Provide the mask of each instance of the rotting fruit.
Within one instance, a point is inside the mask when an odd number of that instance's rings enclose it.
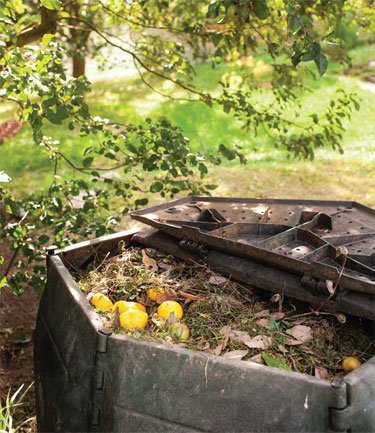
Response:
[[[106,295],[98,293],[94,294],[90,300],[91,304],[98,310],[103,311],[107,311],[113,308],[113,304],[112,302]]]
[[[185,324],[177,322],[171,324],[169,328],[169,332],[173,339],[180,341],[183,341],[188,340],[190,333],[189,328]]]
[[[117,308],[120,314],[130,310],[137,310],[142,311],[146,313],[146,309],[145,306],[137,302],[127,301],[125,301],[121,300],[123,301],[118,301],[113,305],[112,310],[112,314],[115,313],[115,312]]]
[[[147,325],[148,321],[148,314],[142,311],[135,309],[133,310],[129,310],[125,312],[120,314],[119,319],[121,327],[126,329],[132,331],[136,329],[145,329]]]
[[[343,360],[342,365],[343,369],[345,373],[349,373],[354,370],[360,367],[361,365],[361,363],[357,358],[353,357],[347,357]]]
[[[155,301],[155,303],[164,292],[153,288],[149,289],[148,289],[147,293],[148,297],[151,301]]]
[[[183,315],[183,310],[181,306],[178,302],[174,301],[166,301],[159,305],[159,306],[157,310],[157,313],[159,317],[163,319],[168,320],[171,314],[174,313],[175,318],[177,319],[181,319]]]

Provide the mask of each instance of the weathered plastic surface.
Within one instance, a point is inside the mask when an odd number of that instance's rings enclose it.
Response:
[[[133,212],[130,216],[168,234],[181,241],[179,245],[191,248],[195,245],[204,258],[210,250],[220,251],[230,255],[247,258],[255,268],[266,265],[271,268],[269,274],[270,280],[280,269],[301,276],[301,283],[316,298],[312,305],[326,305],[328,296],[333,304],[338,298],[342,312],[348,313],[375,320],[375,211],[358,203],[337,201],[286,200],[206,197],[188,197]],[[289,290],[289,296],[301,299],[299,288]],[[264,284],[256,284],[258,288],[266,289],[270,282],[266,279]],[[355,298],[356,309],[349,307]],[[335,287],[335,293],[332,297],[331,287]],[[280,285],[287,281],[279,280]]]
[[[198,432],[265,432],[298,431],[304,432],[331,431],[371,432],[375,430],[374,409],[375,363],[374,358],[356,371],[348,375],[338,384],[296,373],[288,372],[248,362],[233,361],[172,346],[151,343],[112,334],[103,329],[100,320],[71,277],[63,263],[77,264],[87,262],[96,250],[115,253],[117,242],[130,240],[129,232],[70,247],[49,258],[48,282],[40,305],[35,341],[35,371],[38,426],[40,432],[151,432],[185,433]]]

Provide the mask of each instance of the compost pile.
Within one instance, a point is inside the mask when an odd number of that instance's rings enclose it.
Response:
[[[292,371],[296,371],[326,379],[346,374],[342,366],[343,359],[354,356],[362,363],[374,355],[374,341],[371,333],[373,326],[365,321],[354,317],[313,311],[303,303],[285,298],[280,294],[271,295],[235,282],[213,272],[203,264],[188,263],[150,248],[127,247],[120,255],[109,258],[98,258],[83,271],[77,272],[75,276],[81,289],[96,308],[107,328],[114,332],[149,341],[171,344],[245,362],[256,362]],[[144,329],[122,327],[120,309],[112,306],[118,301],[135,302],[141,311],[144,318]],[[161,312],[164,306],[177,304],[182,307],[182,318],[176,309],[167,317]],[[108,305],[92,301],[109,298]]]

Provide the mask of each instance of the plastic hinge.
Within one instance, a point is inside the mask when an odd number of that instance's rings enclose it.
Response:
[[[350,431],[350,417],[351,415],[350,406],[346,406],[345,408],[339,409],[335,408],[331,408],[329,409],[330,419],[330,429],[336,432],[345,432]]]
[[[95,381],[95,388],[100,390],[103,389],[104,383],[104,372],[99,370],[96,370]]]
[[[108,336],[112,334],[109,332],[108,334],[101,331],[98,331],[97,343],[96,348],[97,352],[104,353],[107,351]]]
[[[331,383],[331,387],[334,392],[335,400],[334,407],[329,407],[329,426],[332,431],[339,432],[346,432],[350,429],[349,418],[348,414],[350,411],[350,406],[348,405],[347,390],[347,386],[343,377],[335,377]]]
[[[91,411],[91,425],[95,426],[99,425],[100,411],[100,409],[99,408],[94,406]]]

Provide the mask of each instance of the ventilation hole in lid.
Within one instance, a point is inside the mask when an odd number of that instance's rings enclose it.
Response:
[[[247,218],[245,217],[240,218],[243,220],[244,220]]]
[[[347,223],[352,223],[354,221],[350,221]]]
[[[346,234],[350,234],[350,232],[346,232]]]
[[[338,215],[337,218],[340,218],[341,216],[342,215]]]
[[[367,243],[365,242],[367,241],[362,241],[363,244]]]
[[[284,221],[288,221],[288,218],[284,218]]]
[[[361,252],[363,251],[359,249],[358,251],[357,249],[357,252]]]
[[[366,228],[362,227],[359,229],[363,230]]]
[[[350,247],[354,244],[348,244],[349,248]]]

